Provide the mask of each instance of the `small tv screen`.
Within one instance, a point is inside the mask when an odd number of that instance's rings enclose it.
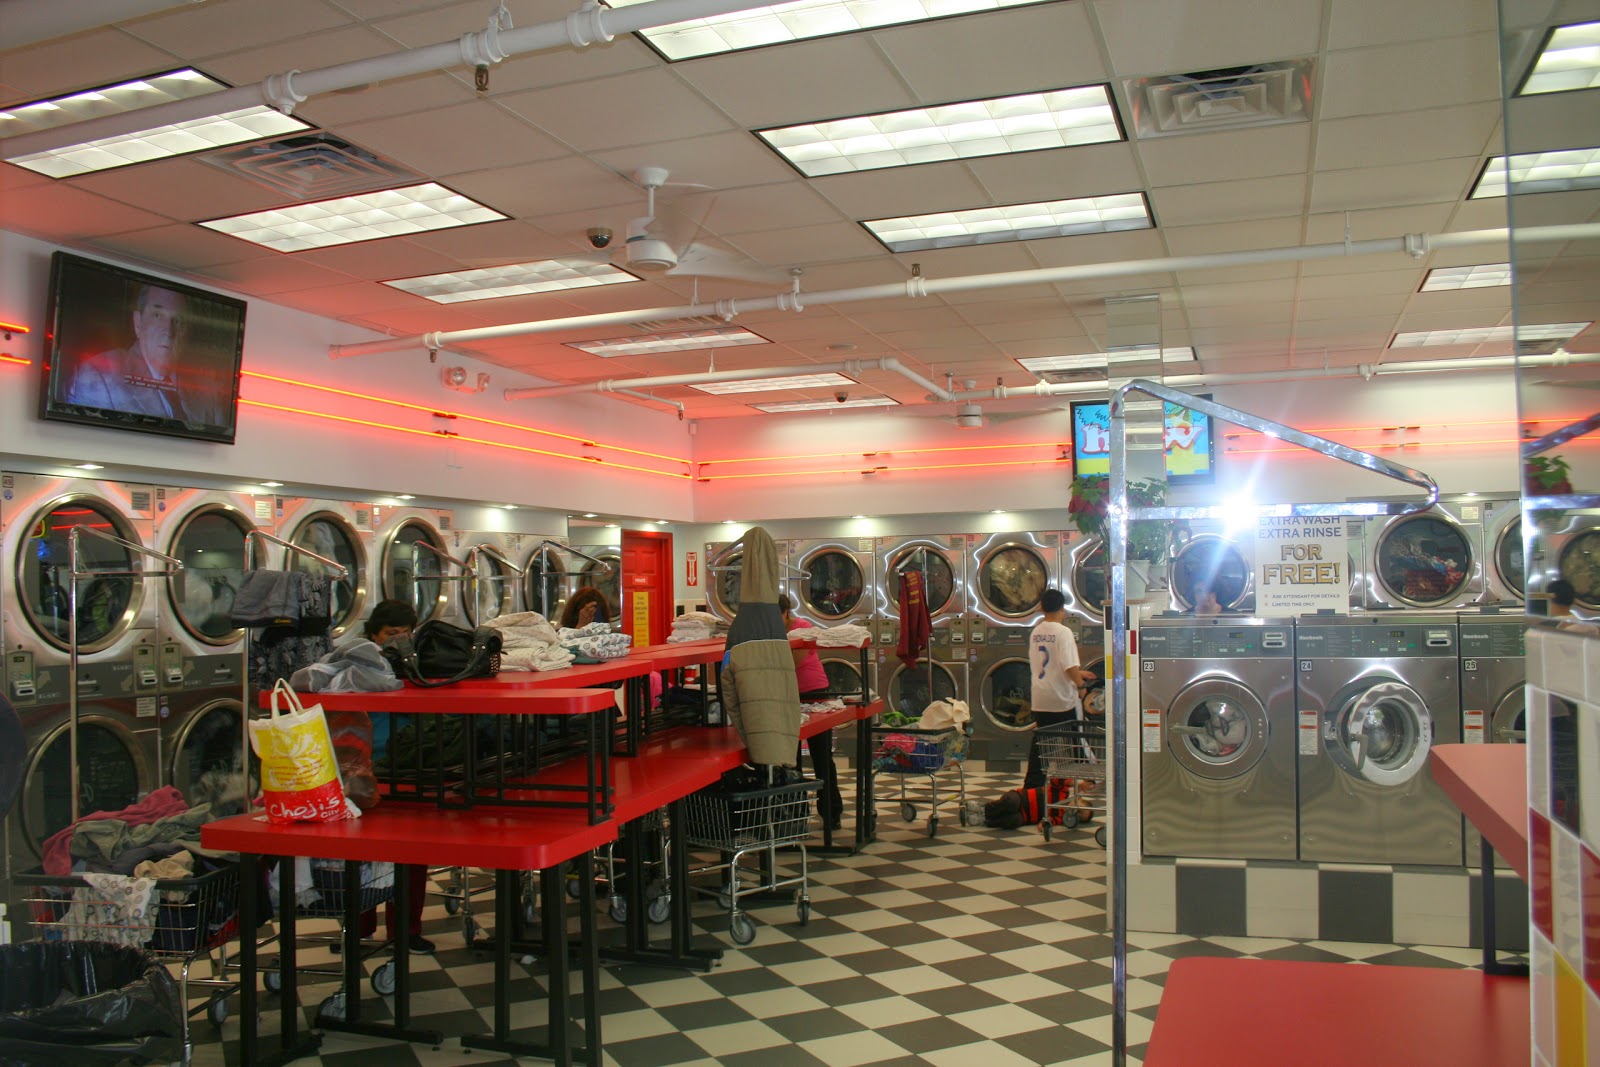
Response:
[[[1164,466],[1166,480],[1172,484],[1211,483],[1215,476],[1215,450],[1212,419],[1171,402],[1164,402]],[[1071,403],[1072,457],[1074,474],[1078,476],[1108,475],[1110,470],[1110,426],[1109,401],[1075,401]]]
[[[60,251],[53,255],[40,412],[42,419],[232,444],[236,434],[238,389],[246,310],[246,302]]]

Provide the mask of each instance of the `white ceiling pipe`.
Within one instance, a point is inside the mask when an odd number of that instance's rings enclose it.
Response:
[[[843,361],[832,363],[736,370],[696,372],[619,380],[606,380],[566,385],[506,389],[503,395],[506,400],[531,399],[588,392],[638,394],[635,390],[664,386],[681,386],[774,377],[785,377],[833,372],[857,377],[868,370],[884,370],[899,374],[923,388],[941,400],[951,400],[955,396],[892,356],[872,359]]]
[[[730,320],[742,311],[791,310],[881,299],[903,298],[1101,278],[1400,252],[1421,256],[1431,249],[1506,243],[1510,231],[1498,228],[1436,235],[1414,234],[1382,239],[1058,267],[944,279],[912,278],[900,283],[800,294],[785,292],[771,296],[532,321],[454,331],[435,332],[329,347],[331,359],[418,347],[436,349],[446,345],[628,323],[645,320],[713,315]],[[1518,229],[1518,243],[1540,243],[1600,238],[1600,223]]]
[[[271,76],[258,83],[11,137],[0,143],[0,158],[8,159],[115,136],[122,136],[170,123],[185,122],[266,104],[288,114],[307,97],[427,72],[467,66],[491,65],[511,56],[563,46],[581,48],[625,33],[756,7],[760,0],[654,0],[614,11],[588,2],[562,20],[503,30],[494,25],[450,41],[304,72],[289,71]],[[76,4],[59,3],[45,6],[72,7]]]
[[[647,402],[653,402],[676,408],[681,421],[686,412],[685,405],[681,402],[676,400],[657,397],[648,393],[629,388],[614,388],[612,392]]]
[[[204,0],[73,0],[69,2],[44,3],[37,0],[0,0],[0,50],[7,50],[88,30],[178,7],[188,6]]]

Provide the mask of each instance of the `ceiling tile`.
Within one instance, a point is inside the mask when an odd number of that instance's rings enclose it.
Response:
[[[397,52],[396,43],[363,24],[328,29],[289,41],[275,41],[262,46],[209,58],[205,66],[208,72],[236,86],[257,83],[272,75],[292,71],[310,71]]]
[[[919,103],[867,35],[846,35],[697,59],[674,67],[684,80],[704,94],[705,99],[748,130],[907,108]],[[823,72],[848,72],[848,77],[828,76]]]
[[[1365,296],[1408,296],[1415,293],[1422,282],[1425,270],[1419,265],[1411,269],[1390,271],[1370,270],[1336,275],[1304,277],[1300,282],[1298,293],[1300,300],[1348,299]]]
[[[123,32],[173,54],[190,56],[227,55],[238,42],[265,43],[315,37],[318,33],[346,25],[351,21],[333,5],[317,0],[276,0],[268,5],[249,0],[213,0],[203,4],[185,4],[170,12],[130,21],[122,25]]]
[[[169,54],[107,27],[63,38],[35,43],[20,49],[0,52],[0,80],[21,94],[4,102],[12,104],[120,82],[137,76],[170,70],[182,65]]]
[[[1491,32],[1465,37],[1446,37],[1388,46],[1355,49],[1329,54],[1324,69],[1321,115],[1322,120],[1451,106],[1469,102],[1492,101],[1499,99],[1497,36]]]
[[[504,96],[498,102],[560,141],[582,152],[696,137],[729,129],[731,122],[692,91],[670,70],[650,70]]]
[[[762,262],[785,268],[859,257],[881,250],[881,245],[858,226],[848,223],[835,224],[747,233],[739,237],[738,246],[742,251]]]
[[[272,295],[325,286],[351,284],[354,280],[347,275],[300,261],[295,257],[274,253],[269,253],[262,257],[241,261],[222,263],[196,271],[198,275],[224,285],[257,295]],[[239,242],[213,234],[211,235],[237,246]],[[212,231],[199,230],[208,234]]]
[[[1169,187],[1152,190],[1151,197],[1157,223],[1165,227],[1279,216],[1299,215],[1304,210],[1307,182],[1303,175],[1287,175],[1279,177]]]
[[[68,233],[80,236],[92,236],[153,228],[169,221],[163,217],[122,204],[60,182],[44,185],[33,185],[9,192],[0,202],[0,226],[22,232],[44,235]]]
[[[450,181],[451,187],[505,213],[524,218],[555,215],[613,207],[625,207],[633,214],[644,214],[645,192],[626,178],[607,168],[580,156],[570,156],[454,175]]]
[[[959,161],[843,174],[811,179],[809,186],[833,204],[849,219],[862,220],[985,206],[993,202],[966,165]]]
[[[1236,306],[1192,307],[1186,310],[1191,330],[1198,330],[1227,325],[1286,323],[1293,321],[1295,305],[1288,301],[1259,304],[1247,307]]]
[[[474,226],[435,231],[411,236],[406,239],[470,267],[527,261],[558,255],[571,250],[570,243],[527,223],[515,219]]]
[[[1162,232],[1172,255],[1185,256],[1292,246],[1300,243],[1300,220],[1295,218],[1181,227],[1166,227]]]
[[[967,165],[997,203],[1027,203],[1087,195],[1135,191],[1145,187],[1131,146],[1125,143],[1111,143],[980,158],[968,161]]]
[[[1505,314],[1511,310],[1511,286],[1505,286],[1431,292],[1415,294],[1407,309],[1422,313],[1457,313],[1471,308],[1480,313]]]
[[[338,319],[395,309],[414,309],[420,303],[425,303],[419,298],[392,288],[368,282],[360,282],[294,291],[291,295],[293,306]],[[435,319],[444,317],[433,311],[434,305],[427,310]]]
[[[920,99],[951,100],[1010,95],[1021,92],[1105,82],[1109,79],[1085,5],[1077,3],[1051,3],[988,14],[977,14],[885,29],[874,34],[876,44]]]
[[[1467,193],[1482,167],[1482,158],[1470,157],[1386,166],[1315,172],[1312,179],[1311,208],[1313,212],[1333,212],[1378,206],[1396,206],[1410,204],[1429,204],[1455,200]]]
[[[472,101],[476,97],[471,89],[453,78],[441,73],[419,75],[372,84],[365,88],[317,95],[309,98],[295,110],[298,117],[326,128],[339,128],[363,121],[431,111]]]
[[[241,242],[210,230],[186,224],[170,224],[146,230],[119,233],[99,238],[96,244],[109,252],[124,255],[155,266],[198,271],[212,265],[237,262],[240,258]],[[279,254],[260,248],[260,259],[275,258]]]
[[[1025,246],[1042,267],[1061,267],[1085,265],[1116,264],[1128,260],[1141,260],[1165,256],[1164,242],[1160,230],[1142,230],[1103,234],[1090,234],[1039,240],[1026,242]],[[1104,279],[1098,283],[1102,289],[1123,289],[1129,283],[1124,276]]]
[[[556,157],[566,154],[565,147],[488,101],[475,100],[461,105],[354,124],[346,129],[351,140],[433,178]]]
[[[1326,321],[1330,320],[1349,321],[1360,317],[1379,318],[1385,315],[1398,315],[1409,301],[1410,293],[1381,295],[1368,294],[1357,297],[1316,299],[1301,298],[1295,305],[1297,322]]]
[[[1289,174],[1304,174],[1309,159],[1310,129],[1309,124],[1289,124],[1266,128],[1174,136],[1136,142],[1138,154],[1152,187],[1170,186]]]
[[[1500,152],[1498,141],[1499,107],[1493,103],[1484,103],[1325,121],[1320,125],[1316,150],[1316,168],[1322,170],[1373,166],[1465,156],[1483,157]]]
[[[402,237],[297,252],[294,257],[314,265],[368,280],[391,280],[455,270],[458,263],[452,258]]]
[[[1181,291],[1182,306],[1189,308],[1202,308],[1252,305],[1259,301],[1278,302],[1292,301],[1296,297],[1297,286],[1293,277],[1282,277],[1271,281],[1255,280],[1248,282],[1226,282],[1211,284],[1186,284]]]
[[[698,182],[717,188],[757,185],[798,179],[795,171],[774,152],[744,131],[734,131],[695,137],[671,138],[593,153],[593,159],[621,173],[631,173],[643,165],[669,168],[675,181]]]
[[[1329,23],[1328,47],[1334,49],[1434,39],[1444,27],[1452,33],[1496,32],[1495,6],[1474,0],[1408,0],[1404,3],[1396,3],[1391,0],[1340,0],[1332,6]]]
[[[89,174],[66,180],[74,187],[99,194],[176,220],[197,221],[261,210],[284,204],[284,194],[190,157],[155,161],[126,168]]]
[[[1227,5],[1193,3],[1188,0],[1122,0],[1094,7],[1114,70],[1121,75],[1152,75],[1207,70],[1290,58],[1317,51],[1322,15],[1322,0],[1255,0]]]
[[[1338,243],[1344,241],[1347,222],[1351,238],[1355,241],[1395,238],[1411,233],[1436,233],[1444,231],[1453,205],[1449,203],[1434,203],[1390,208],[1366,209],[1312,214],[1307,218],[1306,243],[1315,245]],[[1339,260],[1314,261],[1322,264],[1345,265],[1328,273],[1339,273],[1349,269],[1374,269],[1369,265],[1362,266],[1362,256]],[[1309,261],[1305,266],[1308,273],[1322,271]],[[1505,222],[1502,207],[1501,226]]]
[[[798,182],[788,182],[725,190],[715,193],[712,204],[704,219],[705,227],[719,235],[737,235],[744,232],[768,230],[775,221],[793,225],[809,225],[841,221],[841,212],[816,189]]]

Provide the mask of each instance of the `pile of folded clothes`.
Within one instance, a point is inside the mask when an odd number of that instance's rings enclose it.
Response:
[[[607,623],[592,623],[581,628],[561,628],[557,634],[563,647],[574,655],[579,662],[586,660],[601,661],[626,657],[632,649],[632,637],[625,633],[613,632]]]
[[[705,640],[725,636],[727,632],[727,623],[710,613],[701,611],[690,611],[677,616],[673,620],[671,632],[668,638],[668,643],[680,643]]]
[[[482,624],[498,630],[502,636],[501,671],[548,671],[566,668],[574,662],[574,654],[563,647],[559,634],[544,616],[536,612],[519,612],[501,615]]]

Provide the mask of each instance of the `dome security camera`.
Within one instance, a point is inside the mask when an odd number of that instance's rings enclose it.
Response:
[[[597,249],[605,249],[611,242],[614,233],[610,228],[601,226],[587,228],[586,235],[591,245]]]
[[[848,399],[848,392],[842,389],[840,389],[835,391],[834,396],[835,401],[840,404],[846,403]]]

